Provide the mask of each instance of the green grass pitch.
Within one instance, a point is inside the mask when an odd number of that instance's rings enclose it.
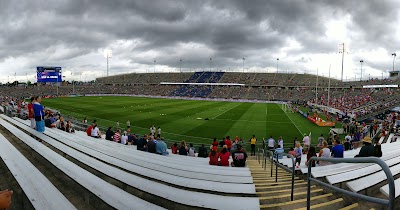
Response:
[[[79,97],[44,99],[42,104],[46,106],[60,111],[65,115],[69,114],[81,120],[86,116],[89,123],[95,118],[101,127],[115,126],[119,120],[121,128],[125,128],[128,119],[131,123],[131,132],[140,134],[149,133],[150,126],[153,125],[162,129],[162,136],[170,142],[178,142],[182,140],[196,144],[203,143],[209,145],[215,136],[219,141],[225,136],[229,135],[233,140],[235,136],[242,137],[245,142],[249,140],[253,134],[257,137],[259,144],[263,138],[268,139],[271,134],[276,141],[280,135],[284,138],[285,148],[291,146],[295,137],[302,139],[302,133],[312,133],[312,140],[314,144],[317,140],[317,137],[322,133],[326,138],[329,131],[329,127],[319,127],[297,113],[287,112],[282,111],[281,105],[264,103],[230,102],[205,101],[170,99],[164,99],[137,97],[108,96],[96,97]]]

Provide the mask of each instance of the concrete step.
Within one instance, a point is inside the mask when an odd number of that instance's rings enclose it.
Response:
[[[261,195],[259,199],[260,199],[260,203],[261,205],[265,204],[278,203],[290,202],[291,200],[291,194],[289,191],[289,193],[278,195]],[[294,198],[294,200],[297,200],[307,198],[307,192],[305,191],[301,192],[296,192],[293,194]],[[319,195],[321,194],[323,190],[321,189],[316,188],[311,190],[311,194],[312,196]]]

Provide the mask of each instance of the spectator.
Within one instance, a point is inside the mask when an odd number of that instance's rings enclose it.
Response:
[[[188,151],[188,155],[192,157],[195,157],[195,153],[196,153],[195,149],[192,142],[191,144],[190,142],[190,146]]]
[[[8,189],[6,190],[0,191],[0,209],[7,209],[9,208],[11,204],[11,200],[13,192],[14,191],[9,191]]]
[[[36,128],[37,131],[42,133],[45,131],[44,118],[45,114],[44,113],[44,107],[40,104],[41,100],[41,97],[39,96],[37,96],[33,105],[33,108],[36,125],[35,124]]]
[[[186,145],[185,141],[182,141],[179,149],[179,155],[183,155],[187,156],[188,154],[188,149]]]
[[[293,155],[291,156],[296,157],[296,154],[293,147],[290,147],[288,154]],[[288,155],[288,157],[289,157],[289,156]]]
[[[90,136],[91,136],[92,130],[95,124],[96,124],[95,121],[94,121],[91,126],[90,125],[86,131],[87,135]]]
[[[177,143],[174,143],[171,147],[172,154],[178,154],[178,148]]]
[[[343,158],[344,156],[344,148],[342,144],[341,144],[339,140],[335,140],[334,143],[334,145],[332,149],[332,156],[335,158]]]
[[[119,129],[120,128],[120,124],[118,120],[116,123],[116,129]]]
[[[158,132],[157,137],[161,137],[161,128],[159,126],[157,130]]]
[[[325,139],[324,138],[322,133],[318,139],[318,147],[322,148],[322,143]]]
[[[227,145],[227,148],[230,153],[231,151],[232,145],[232,141],[230,140],[230,136],[227,136],[225,139],[225,145]]]
[[[312,157],[317,157],[316,152],[316,150],[314,146],[310,146],[309,151],[307,154],[307,159],[305,164],[308,166],[309,165],[309,161],[311,158]],[[313,160],[312,163],[311,167],[315,167],[316,166],[315,164],[315,160]],[[321,141],[321,145],[322,147],[322,143]]]
[[[227,149],[227,147],[228,146],[224,145],[222,150],[221,151],[219,155],[220,161],[220,165],[223,166],[229,166],[229,160],[230,154]]]
[[[267,141],[268,143],[268,147],[270,151],[274,150],[275,149],[275,145],[276,143],[274,139],[273,139],[271,135],[270,137]]]
[[[129,130],[131,126],[131,124],[129,120],[128,119],[126,123],[127,129],[128,130]]]
[[[375,146],[374,145],[375,153],[374,151],[375,157],[382,157],[382,153],[381,144],[379,143],[379,139],[375,138],[374,140]]]
[[[274,157],[276,157],[278,154],[278,159],[282,159],[283,157],[284,149],[279,146],[281,145],[278,145],[274,153]]]
[[[236,149],[232,154],[232,158],[233,162],[231,164],[232,167],[245,167],[246,164],[247,154],[242,148],[243,147],[239,144],[236,144]]]
[[[363,140],[364,147],[363,145],[358,155],[354,156],[357,157],[366,157],[375,156],[375,150],[374,146],[371,141],[370,137],[366,136]]]
[[[131,133],[131,134],[128,135],[128,145],[137,145],[137,142],[136,135]]]
[[[303,148],[301,147],[300,143],[297,143],[295,149],[294,149],[296,160],[296,168],[298,168],[300,166],[301,162],[302,152]]]
[[[148,150],[147,149],[146,146],[147,148],[147,142],[148,136],[145,134],[143,137],[138,140],[137,146],[137,150],[144,151]]]
[[[322,148],[319,153],[319,157],[326,158],[330,158],[331,154],[329,153],[331,153],[328,147],[328,145],[327,141],[324,140],[322,143]],[[319,164],[320,166],[329,165],[330,163],[326,161],[319,161]]]
[[[154,136],[151,136],[149,141],[147,143],[147,151],[150,153],[156,153],[156,142],[154,138]]]
[[[120,131],[118,128],[113,136],[113,141],[119,143],[121,143],[121,136]]]
[[[304,149],[305,153],[307,153],[309,146],[310,148],[311,142],[310,138],[305,132],[304,135],[303,141]]]
[[[282,136],[280,136],[278,140],[278,145],[280,145],[280,148],[284,149],[284,142],[282,138]]]
[[[95,125],[94,123],[94,125],[91,131],[91,137],[96,138],[100,138],[101,136],[99,130],[96,123]]]
[[[66,132],[73,133],[74,133],[74,130],[72,126],[71,121],[67,121],[66,128]]]
[[[34,97],[31,97],[30,99],[30,103],[28,105],[28,117],[30,121],[30,127],[33,129],[35,129],[36,125],[34,124],[36,124],[34,115],[34,111],[33,107],[35,102],[36,102]]]
[[[112,127],[108,127],[108,128],[105,134],[105,136],[106,134],[105,139],[111,141],[113,140],[112,137],[113,137],[115,133],[112,131]]]
[[[219,155],[213,147],[209,148],[211,149],[211,151],[209,155],[210,161],[209,159],[209,164],[212,165],[218,165],[218,161]]]
[[[123,134],[121,137],[121,142],[120,140],[121,144],[126,145],[127,145],[128,138],[127,133],[125,130]]]
[[[212,144],[213,148],[211,149],[214,150],[214,147],[216,152],[218,145],[217,139],[214,137]]]
[[[255,149],[257,140],[255,135],[254,134],[250,140],[251,146],[251,156],[255,156]]]
[[[199,157],[207,158],[208,157],[208,153],[206,148],[205,147],[203,143],[200,148],[199,146],[198,158]]]
[[[161,138],[156,144],[156,153],[162,155],[167,155],[169,154],[167,150],[167,146],[163,139]]]
[[[86,117],[81,121],[85,124],[87,124],[87,118]]]
[[[222,147],[225,145],[225,139],[224,138],[219,142],[219,146]]]
[[[344,146],[344,150],[347,151],[351,149],[351,145],[350,140],[345,139]]]

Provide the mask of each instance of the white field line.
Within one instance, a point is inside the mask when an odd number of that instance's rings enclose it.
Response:
[[[261,121],[245,120],[241,120],[225,119],[215,119],[213,120],[222,121],[228,121],[243,122],[247,122],[262,123],[270,123],[285,124],[293,124],[290,122],[285,122],[269,121]]]
[[[287,116],[287,113],[280,107],[282,110],[286,115],[290,120],[292,123],[293,124],[294,124],[297,129],[300,133],[300,135],[304,135],[303,134],[299,128],[298,127],[289,116],[288,114]]]
[[[234,108],[239,107],[237,106],[241,105],[241,103],[236,104],[238,105],[232,107],[217,115],[210,119],[214,119],[229,111]]]

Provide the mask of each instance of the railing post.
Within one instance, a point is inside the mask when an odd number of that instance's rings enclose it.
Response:
[[[311,167],[312,163],[311,165],[312,158],[311,158],[308,163],[308,167],[307,182],[307,210],[310,210],[310,204],[311,188],[311,182],[310,178],[311,174]]]
[[[276,169],[275,173],[276,173],[275,181],[277,182],[278,176],[278,155],[276,152],[275,156],[276,154],[276,162],[275,163]]]
[[[272,153],[270,150],[269,152],[272,159],[271,160],[271,177],[273,177],[273,158],[274,158]]]
[[[260,150],[261,149],[257,148],[257,158],[260,165]]]
[[[293,155],[289,154],[289,156],[292,160],[292,179],[291,194],[291,201],[295,200],[294,199],[294,182],[295,166],[295,161]]]

